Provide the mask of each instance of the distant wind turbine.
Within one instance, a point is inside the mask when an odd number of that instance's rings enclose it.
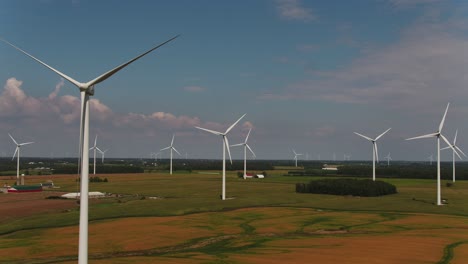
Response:
[[[17,143],[17,141],[10,135],[12,134],[8,134],[14,143],[15,143],[16,147],[14,154],[12,158],[12,161],[14,158],[16,154],[17,158],[17,180],[16,185],[21,185],[20,182],[19,174],[20,160],[20,149],[22,146],[34,143],[35,142]]]
[[[244,179],[246,179],[246,165],[247,153],[247,149],[251,152],[254,157],[256,157],[255,153],[253,151],[249,145],[247,143],[251,130],[250,128],[249,131],[244,142],[239,144],[232,145],[231,147],[240,146],[244,146]]]
[[[390,163],[390,159],[391,161],[392,159],[390,155],[390,153],[388,153],[388,155],[384,157],[387,161],[387,165],[388,167]]]
[[[440,138],[442,138],[456,154],[460,157],[456,150],[453,147],[444,135],[441,133],[448,110],[450,103],[448,103],[445,112],[441,121],[439,125],[438,130],[434,133],[424,135],[410,138],[409,138],[405,140],[410,140],[435,137],[437,138],[437,205],[442,205],[441,196],[441,186],[440,165]]]
[[[132,59],[104,73],[92,80],[85,83],[81,83],[50,66],[9,42],[0,38],[0,40],[6,43],[34,60],[73,84],[80,90],[81,101],[80,130],[79,150],[81,166],[80,177],[81,190],[80,191],[80,216],[79,239],[79,243],[78,264],[86,264],[88,261],[88,210],[89,183],[88,179],[89,175],[89,152],[84,150],[89,149],[89,97],[94,95],[94,91],[95,85],[104,81],[130,64],[153,51],[178,37],[178,35],[154,47]]]
[[[172,175],[172,165],[173,151],[172,153],[173,149],[177,154],[179,154],[180,157],[182,155],[177,151],[173,145],[174,141],[174,139],[175,135],[173,135],[170,146],[167,147],[160,150],[161,151],[165,150],[170,149],[170,175]]]
[[[304,154],[296,153],[294,149],[292,149],[292,150],[294,154],[295,167],[297,167],[297,163],[298,157],[299,156]]]
[[[224,132],[224,133],[199,127],[195,127],[198,129],[203,130],[216,135],[221,136],[222,136],[223,140],[223,166],[222,187],[222,200],[226,200],[226,166],[225,164],[226,158],[225,156],[226,148],[232,165],[232,162],[228,140],[227,135],[230,131],[246,114],[244,114]]]
[[[433,160],[433,155],[432,153],[429,157],[428,155],[428,158],[430,162],[430,166],[432,166]]]
[[[102,163],[104,163],[105,153],[109,150],[107,149],[103,151],[98,148],[97,149],[100,153],[102,157]]]
[[[93,150],[94,154],[94,171],[93,173],[95,176],[96,172],[96,151],[98,151],[102,153],[102,152],[97,146],[97,134],[95,137],[94,145],[88,150]]]
[[[453,167],[453,182],[455,182],[455,168],[456,156],[455,158],[456,152],[454,151],[455,149],[459,152],[462,153],[463,156],[467,157],[467,155],[456,145],[458,130],[456,130],[453,142],[451,145],[452,149],[453,149],[452,153]],[[448,149],[451,147],[449,146],[447,147],[440,149],[442,150]]]
[[[363,135],[356,132],[354,132],[355,134],[364,138],[372,142],[373,146],[373,181],[375,181],[375,165],[376,159],[378,163],[379,162],[378,153],[377,140],[379,139],[391,129],[392,128],[389,128],[377,137],[374,139],[371,138]]]

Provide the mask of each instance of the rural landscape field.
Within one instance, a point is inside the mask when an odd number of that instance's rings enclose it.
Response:
[[[241,179],[233,171],[227,174],[227,201],[219,200],[220,175],[197,172],[128,174],[98,175],[107,177],[108,183],[90,183],[90,191],[99,191],[115,195],[90,201],[89,248],[89,263],[383,263],[465,263],[468,256],[468,182],[459,181],[450,187],[443,186],[442,191],[448,205],[434,206],[435,180],[411,179],[385,179],[398,187],[398,194],[370,198],[350,196],[300,194],[295,192],[295,184],[320,177],[284,176],[285,171],[271,170],[265,179]],[[0,263],[75,263],[77,259],[79,207],[76,200],[46,199],[63,193],[77,191],[76,175],[53,175],[47,176],[31,176],[27,178],[30,184],[53,180],[58,188],[39,193],[1,194],[0,219]]]

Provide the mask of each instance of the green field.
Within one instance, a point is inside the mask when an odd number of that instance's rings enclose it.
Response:
[[[190,173],[177,173],[171,176],[167,174],[99,175],[109,179],[109,183],[90,183],[90,190],[112,193],[120,196],[90,201],[90,222],[89,249],[90,263],[303,263],[301,259],[316,259],[322,263],[462,263],[468,253],[468,182],[458,181],[451,187],[442,186],[442,197],[448,201],[447,205],[435,207],[436,189],[436,180],[384,179],[398,187],[398,194],[371,198],[295,193],[295,182],[308,182],[314,177],[282,176],[281,172],[271,171],[265,179],[239,179],[234,171],[227,174],[227,201],[220,200],[221,175]],[[5,218],[0,224],[0,263],[75,263],[78,243],[78,206],[73,206],[66,210]],[[54,177],[54,182],[63,192],[77,192],[76,176]],[[41,178],[30,178],[27,184],[44,181],[48,175]],[[7,198],[10,194],[0,194],[0,201]],[[368,262],[372,256],[380,260],[375,262]],[[46,198],[49,193],[43,192],[41,200]]]

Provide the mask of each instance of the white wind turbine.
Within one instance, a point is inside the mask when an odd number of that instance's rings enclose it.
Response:
[[[15,143],[16,147],[14,154],[12,158],[12,161],[14,158],[16,154],[17,158],[17,180],[16,185],[20,185],[19,171],[20,163],[20,149],[22,146],[34,143],[35,142],[17,143],[17,141],[10,135],[12,134],[8,134],[14,143]]]
[[[296,153],[294,149],[292,149],[293,153],[294,153],[295,167],[297,167],[297,163],[298,157],[299,156],[304,154]]]
[[[101,153],[102,159],[102,163],[104,163],[105,153],[109,150],[107,149],[103,151],[98,148],[96,149]]]
[[[434,133],[424,135],[405,139],[408,140],[436,137],[437,139],[437,205],[442,205],[441,196],[441,192],[440,161],[440,138],[442,138],[456,154],[460,157],[456,151],[452,146],[445,136],[441,133],[448,110],[450,103],[448,103],[444,114],[439,126],[438,130]]]
[[[390,159],[391,161],[392,159],[390,155],[390,153],[388,153],[388,155],[384,157],[387,161],[387,165],[388,167],[390,163]]]
[[[364,138],[372,142],[373,146],[373,181],[375,181],[375,165],[376,159],[378,163],[379,162],[378,153],[377,140],[379,139],[391,129],[392,128],[389,128],[377,137],[374,139],[371,138],[363,135],[356,132],[354,132],[355,134]]]
[[[93,150],[94,154],[94,171],[93,173],[95,176],[96,172],[96,151],[98,151],[102,153],[102,152],[97,146],[97,134],[95,137],[94,145],[88,150]]]
[[[222,136],[223,140],[223,166],[222,187],[222,200],[226,200],[226,163],[225,165],[226,157],[225,156],[226,148],[232,165],[232,162],[227,135],[230,131],[246,114],[244,114],[224,132],[224,133],[199,127],[195,127],[198,129],[203,130],[216,135],[221,136]]]
[[[429,155],[431,156],[428,156],[429,162],[430,160],[430,164],[432,167],[433,159],[433,154]]]
[[[453,142],[451,145],[452,147],[452,149],[455,149],[461,153],[466,157],[468,156],[456,145],[458,130],[456,130],[456,131]],[[456,152],[454,150],[452,151],[453,167],[453,182],[455,182],[455,166],[456,156],[455,158]],[[451,147],[449,146],[447,147],[440,149],[442,150],[448,149]]]
[[[172,175],[172,164],[173,152],[172,152],[173,150],[176,151],[177,155],[178,153],[180,157],[181,155],[175,148],[174,146],[173,148],[174,139],[175,135],[173,135],[171,143],[171,145],[167,147],[160,150],[161,151],[165,150],[170,149],[170,175]]]
[[[81,166],[80,179],[81,188],[80,195],[80,217],[79,240],[78,264],[86,264],[88,261],[88,207],[89,185],[88,181],[89,173],[89,151],[83,151],[89,149],[89,97],[94,95],[94,87],[95,85],[104,81],[133,62],[171,41],[178,37],[178,35],[154,47],[132,59],[104,73],[92,80],[85,83],[81,83],[59,71],[5,40],[0,38],[4,42],[41,64],[76,86],[80,90],[81,102],[80,131],[80,139],[79,150]]]
[[[255,153],[253,151],[249,145],[247,143],[251,130],[250,128],[249,131],[244,142],[245,143],[236,144],[231,146],[231,147],[240,146],[244,146],[244,179],[246,179],[246,165],[247,153],[247,149],[251,152],[254,157],[256,157]]]

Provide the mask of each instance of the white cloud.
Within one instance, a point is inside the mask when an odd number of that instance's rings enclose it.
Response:
[[[299,1],[301,0],[277,0],[276,2],[277,6],[276,7],[278,11],[281,18],[287,20],[311,21],[317,19],[316,15],[311,11],[313,10],[303,7],[301,2]]]
[[[0,96],[0,116],[7,117],[4,122],[0,121],[0,127],[10,127],[7,123],[12,121],[18,124],[32,118],[41,124],[42,127],[47,127],[52,125],[56,126],[60,125],[59,119],[65,125],[79,123],[81,104],[80,99],[74,96],[68,95],[59,96],[60,89],[64,84],[63,79],[58,83],[53,92],[46,97],[42,98],[37,98],[29,96],[21,89],[22,81],[10,77],[6,82],[4,89]],[[148,114],[136,113],[116,113],[109,107],[97,99],[92,98],[89,102],[90,106],[90,116],[91,120],[99,120],[99,128],[118,128],[126,131],[137,128],[136,133],[140,132],[147,135],[154,135],[156,130],[167,132],[169,130],[191,131],[195,132],[194,126],[201,126],[214,129],[225,129],[227,125],[214,122],[202,122],[200,118],[183,115],[177,116],[171,113],[159,111]]]

